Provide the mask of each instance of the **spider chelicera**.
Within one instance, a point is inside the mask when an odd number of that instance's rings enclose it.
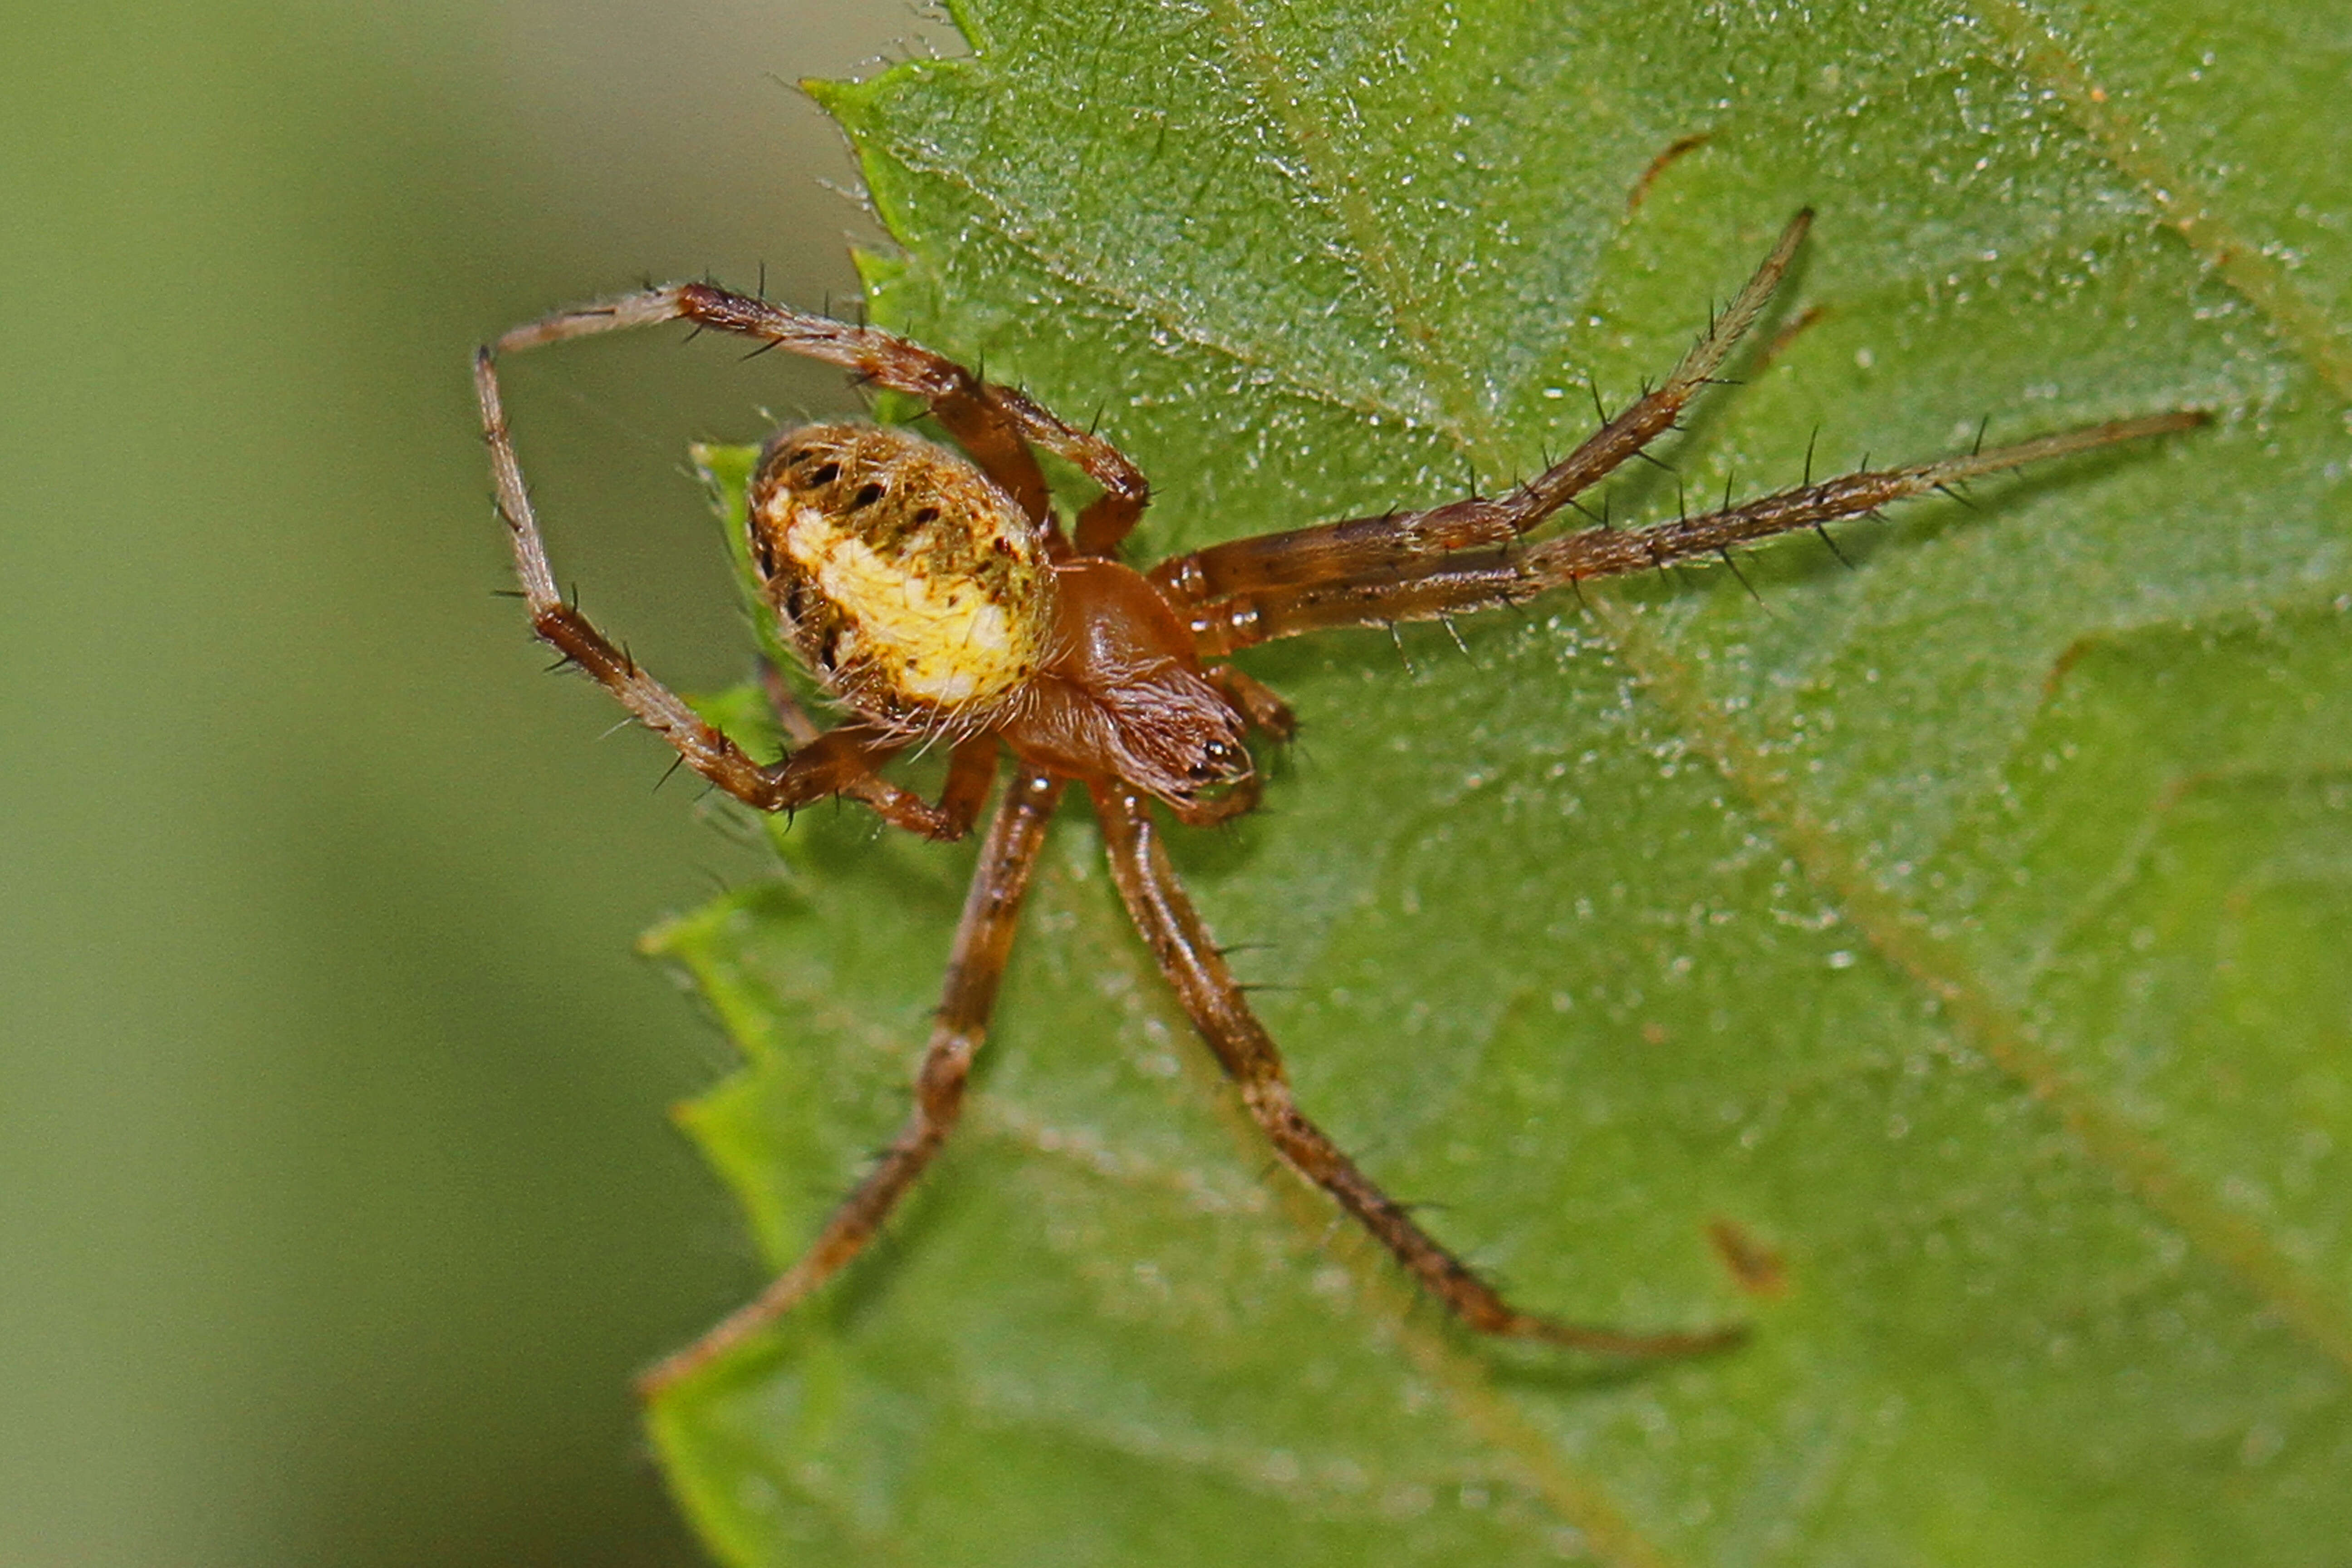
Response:
[[[1231,541],[1135,570],[1115,557],[1150,499],[1146,477],[1110,443],[937,353],[897,337],[696,282],[653,289],[520,326],[476,356],[476,381],[498,495],[534,630],[675,748],[683,763],[741,802],[772,812],[848,795],[893,826],[945,841],[970,832],[1006,752],[1013,763],[967,896],[908,1123],[800,1258],[751,1302],[643,1378],[651,1394],[709,1364],[792,1309],[858,1255],[940,1148],[957,1120],[1047,826],[1067,783],[1089,793],[1118,892],[1182,1005],[1284,1162],[1328,1193],[1463,1322],[1483,1332],[1622,1356],[1685,1355],[1730,1343],[1738,1328],[1648,1333],[1576,1324],[1518,1310],[1388,1196],[1297,1105],[1279,1055],[1171,869],[1150,801],[1186,825],[1222,823],[1253,808],[1260,792],[1245,735],[1289,739],[1297,722],[1279,697],[1224,659],[1251,646],[1324,628],[1391,625],[1518,603],[1585,580],[1651,569],[1842,519],[1998,470],[2203,423],[2203,413],[2176,412],[2074,429],[1916,466],[1857,472],[1643,528],[1592,526],[1528,543],[1530,531],[1667,430],[1763,310],[1811,224],[1801,212],[1752,277],[1671,374],[1540,475],[1503,495]],[[793,749],[775,763],[761,763],[643,670],[559,594],[501,408],[494,354],[677,319],[846,367],[868,382],[921,399],[962,455],[896,427],[826,423],[781,431],[762,449],[748,495],[749,556],[786,642],[847,718],[823,731],[777,680],[770,685]],[[936,804],[886,780],[879,771],[903,752],[937,741],[949,746],[947,780]],[[1066,533],[1054,512],[1035,448],[1069,460],[1100,488]]]

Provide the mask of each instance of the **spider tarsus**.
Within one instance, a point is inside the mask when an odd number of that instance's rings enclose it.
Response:
[[[1736,1347],[1748,1338],[1753,1330],[1747,1323],[1734,1323],[1700,1331],[1643,1334],[1594,1327],[1531,1314],[1513,1313],[1505,1324],[1489,1331],[1509,1338],[1523,1339],[1622,1360],[1682,1359],[1717,1353]]]

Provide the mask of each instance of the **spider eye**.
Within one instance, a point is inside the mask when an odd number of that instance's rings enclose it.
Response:
[[[1246,752],[1241,746],[1221,740],[1212,740],[1202,748],[1201,760],[1192,771],[1192,776],[1204,782],[1233,778],[1248,772],[1249,761]]]

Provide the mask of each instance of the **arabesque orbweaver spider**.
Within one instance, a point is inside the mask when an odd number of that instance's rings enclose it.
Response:
[[[1245,732],[1289,738],[1296,721],[1278,697],[1224,659],[1241,648],[1322,628],[1387,625],[1517,603],[1580,581],[1649,569],[1841,519],[2000,469],[2204,423],[2187,410],[2099,425],[1916,466],[1858,472],[1644,528],[1591,527],[1530,544],[1528,532],[1669,428],[1763,310],[1811,224],[1801,212],[1752,277],[1673,372],[1549,468],[1504,495],[1226,542],[1136,572],[1115,555],[1150,499],[1145,476],[1108,440],[1071,426],[1026,396],[903,339],[695,282],[654,289],[520,326],[476,356],[476,381],[498,494],[535,632],[597,680],[707,780],[753,807],[778,812],[846,795],[896,826],[941,840],[969,833],[1006,750],[1014,761],[963,909],[909,1121],[798,1260],[746,1306],[645,1375],[648,1394],[701,1369],[790,1310],[857,1255],[936,1153],[956,1121],[1048,822],[1069,781],[1090,794],[1118,892],[1186,1011],[1285,1163],[1332,1196],[1461,1321],[1479,1331],[1629,1357],[1691,1353],[1731,1342],[1738,1328],[1644,1334],[1570,1323],[1519,1310],[1392,1202],[1296,1105],[1280,1057],[1171,870],[1148,799],[1186,824],[1220,823],[1252,809],[1259,795]],[[790,752],[761,764],[636,665],[559,595],[500,405],[494,353],[679,319],[853,369],[873,384],[924,400],[961,456],[899,428],[832,423],[782,431],[763,449],[749,491],[750,558],[787,642],[849,718],[824,732],[777,687]],[[950,743],[949,775],[936,804],[883,779],[878,770],[908,749],[939,739]],[[1101,489],[1065,534],[1033,447],[1067,458]]]

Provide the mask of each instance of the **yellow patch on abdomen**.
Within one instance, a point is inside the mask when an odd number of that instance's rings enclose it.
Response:
[[[970,578],[939,577],[926,572],[918,562],[882,555],[817,507],[796,507],[784,536],[785,552],[832,605],[855,636],[857,654],[902,696],[916,702],[948,707],[995,698],[1028,677],[1038,650],[1020,645],[1011,617],[981,584]]]

